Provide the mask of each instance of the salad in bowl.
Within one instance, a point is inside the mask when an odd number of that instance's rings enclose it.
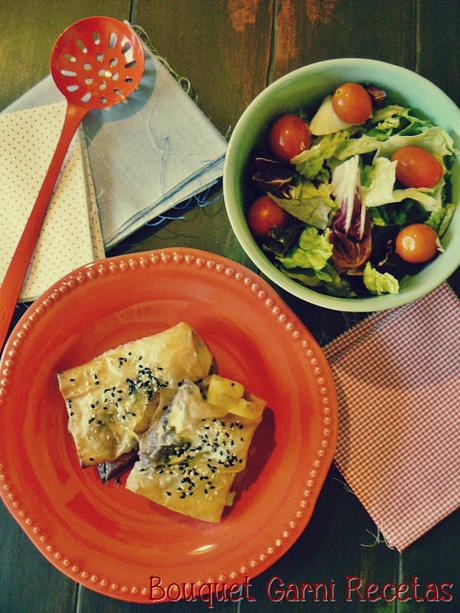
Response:
[[[319,106],[280,115],[265,130],[250,155],[247,182],[247,218],[249,227],[263,251],[284,275],[303,285],[332,296],[351,297],[400,293],[400,280],[418,272],[442,252],[442,239],[455,212],[450,177],[456,151],[453,140],[446,130],[411,107],[394,103],[378,84],[347,82],[340,85],[323,98]]]
[[[274,82],[258,95],[240,117],[230,140],[224,168],[224,194],[227,211],[234,232],[249,257],[268,278],[295,296],[323,307],[345,311],[374,311],[400,306],[423,296],[448,278],[460,264],[460,214],[456,205],[460,199],[460,110],[448,96],[426,79],[407,69],[380,61],[355,58],[345,58],[320,62],[299,68]]]

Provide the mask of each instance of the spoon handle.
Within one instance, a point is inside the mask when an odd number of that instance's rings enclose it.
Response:
[[[0,289],[0,350],[4,343],[12,317],[35,246],[38,239],[52,193],[62,165],[69,146],[77,129],[88,109],[81,107],[68,105],[64,123],[61,134],[47,172],[21,237],[17,245]]]

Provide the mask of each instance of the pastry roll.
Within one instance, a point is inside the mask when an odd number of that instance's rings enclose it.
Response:
[[[184,380],[198,381],[208,376],[212,362],[212,355],[200,337],[185,323],[181,323],[160,333],[127,343],[104,353],[87,363],[58,374],[59,387],[66,404],[69,418],[68,427],[74,440],[79,458],[83,466],[113,461],[137,448],[138,443],[137,434],[145,430],[164,399],[160,398],[159,390],[176,390]]]
[[[261,420],[265,404],[261,399],[244,393],[243,385],[216,375],[211,375],[199,386],[190,381],[185,381],[169,403],[154,414],[149,429],[139,436],[139,458],[129,475],[126,486],[130,490],[174,511],[205,521],[218,522],[225,507],[232,502],[231,486],[237,473],[245,469],[248,450],[254,433]]]

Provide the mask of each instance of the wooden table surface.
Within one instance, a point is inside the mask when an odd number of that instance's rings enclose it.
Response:
[[[432,80],[458,103],[460,99],[460,0],[73,0],[66,2],[59,0],[3,0],[0,4],[0,110],[47,74],[49,52],[57,35],[73,21],[94,14],[111,15],[143,26],[157,49],[179,73],[191,79],[199,105],[224,135],[229,132],[253,97],[274,80],[292,69],[319,60],[337,57],[370,57],[405,66]],[[331,612],[366,610],[409,613],[436,610],[460,612],[460,594],[454,590],[454,603],[433,605],[413,603],[381,603],[369,606],[345,602],[344,588],[346,576],[357,575],[367,583],[410,582],[415,575],[423,585],[428,582],[455,582],[459,579],[460,512],[453,514],[401,555],[384,544],[375,544],[376,527],[354,495],[346,490],[336,469],[331,470],[310,524],[290,551],[263,575],[254,580],[256,603],[216,604],[214,612],[281,610]],[[0,613],[105,613],[145,611],[147,607],[115,601],[81,587],[56,571],[37,551],[5,509],[0,504]],[[146,227],[112,251],[118,253],[181,245],[206,249],[250,265],[231,230],[221,198],[207,208],[192,207],[179,219],[156,228]],[[292,582],[336,580],[337,588],[336,603],[270,604],[264,594],[265,583],[273,574]],[[283,293],[282,295],[323,345],[360,318],[307,305]],[[184,612],[206,608],[202,603],[161,604],[161,611]],[[459,272],[449,281],[459,290]]]

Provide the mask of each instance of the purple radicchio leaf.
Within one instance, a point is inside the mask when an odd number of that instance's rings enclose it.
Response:
[[[379,107],[383,106],[384,102],[386,101],[387,95],[385,90],[371,84],[366,87],[366,89],[370,96],[374,107]]]
[[[290,189],[293,185],[295,177],[297,173],[295,167],[287,161],[274,160],[267,156],[263,155],[255,156],[255,164],[256,172],[252,178],[262,191],[271,193],[279,197],[287,196]]]
[[[334,169],[332,180],[333,193],[340,204],[340,208],[332,223],[331,241],[334,247],[332,259],[338,270],[352,274],[356,274],[369,259],[371,252],[371,226],[369,214],[367,209],[360,199],[360,177],[359,156],[354,156]]]

